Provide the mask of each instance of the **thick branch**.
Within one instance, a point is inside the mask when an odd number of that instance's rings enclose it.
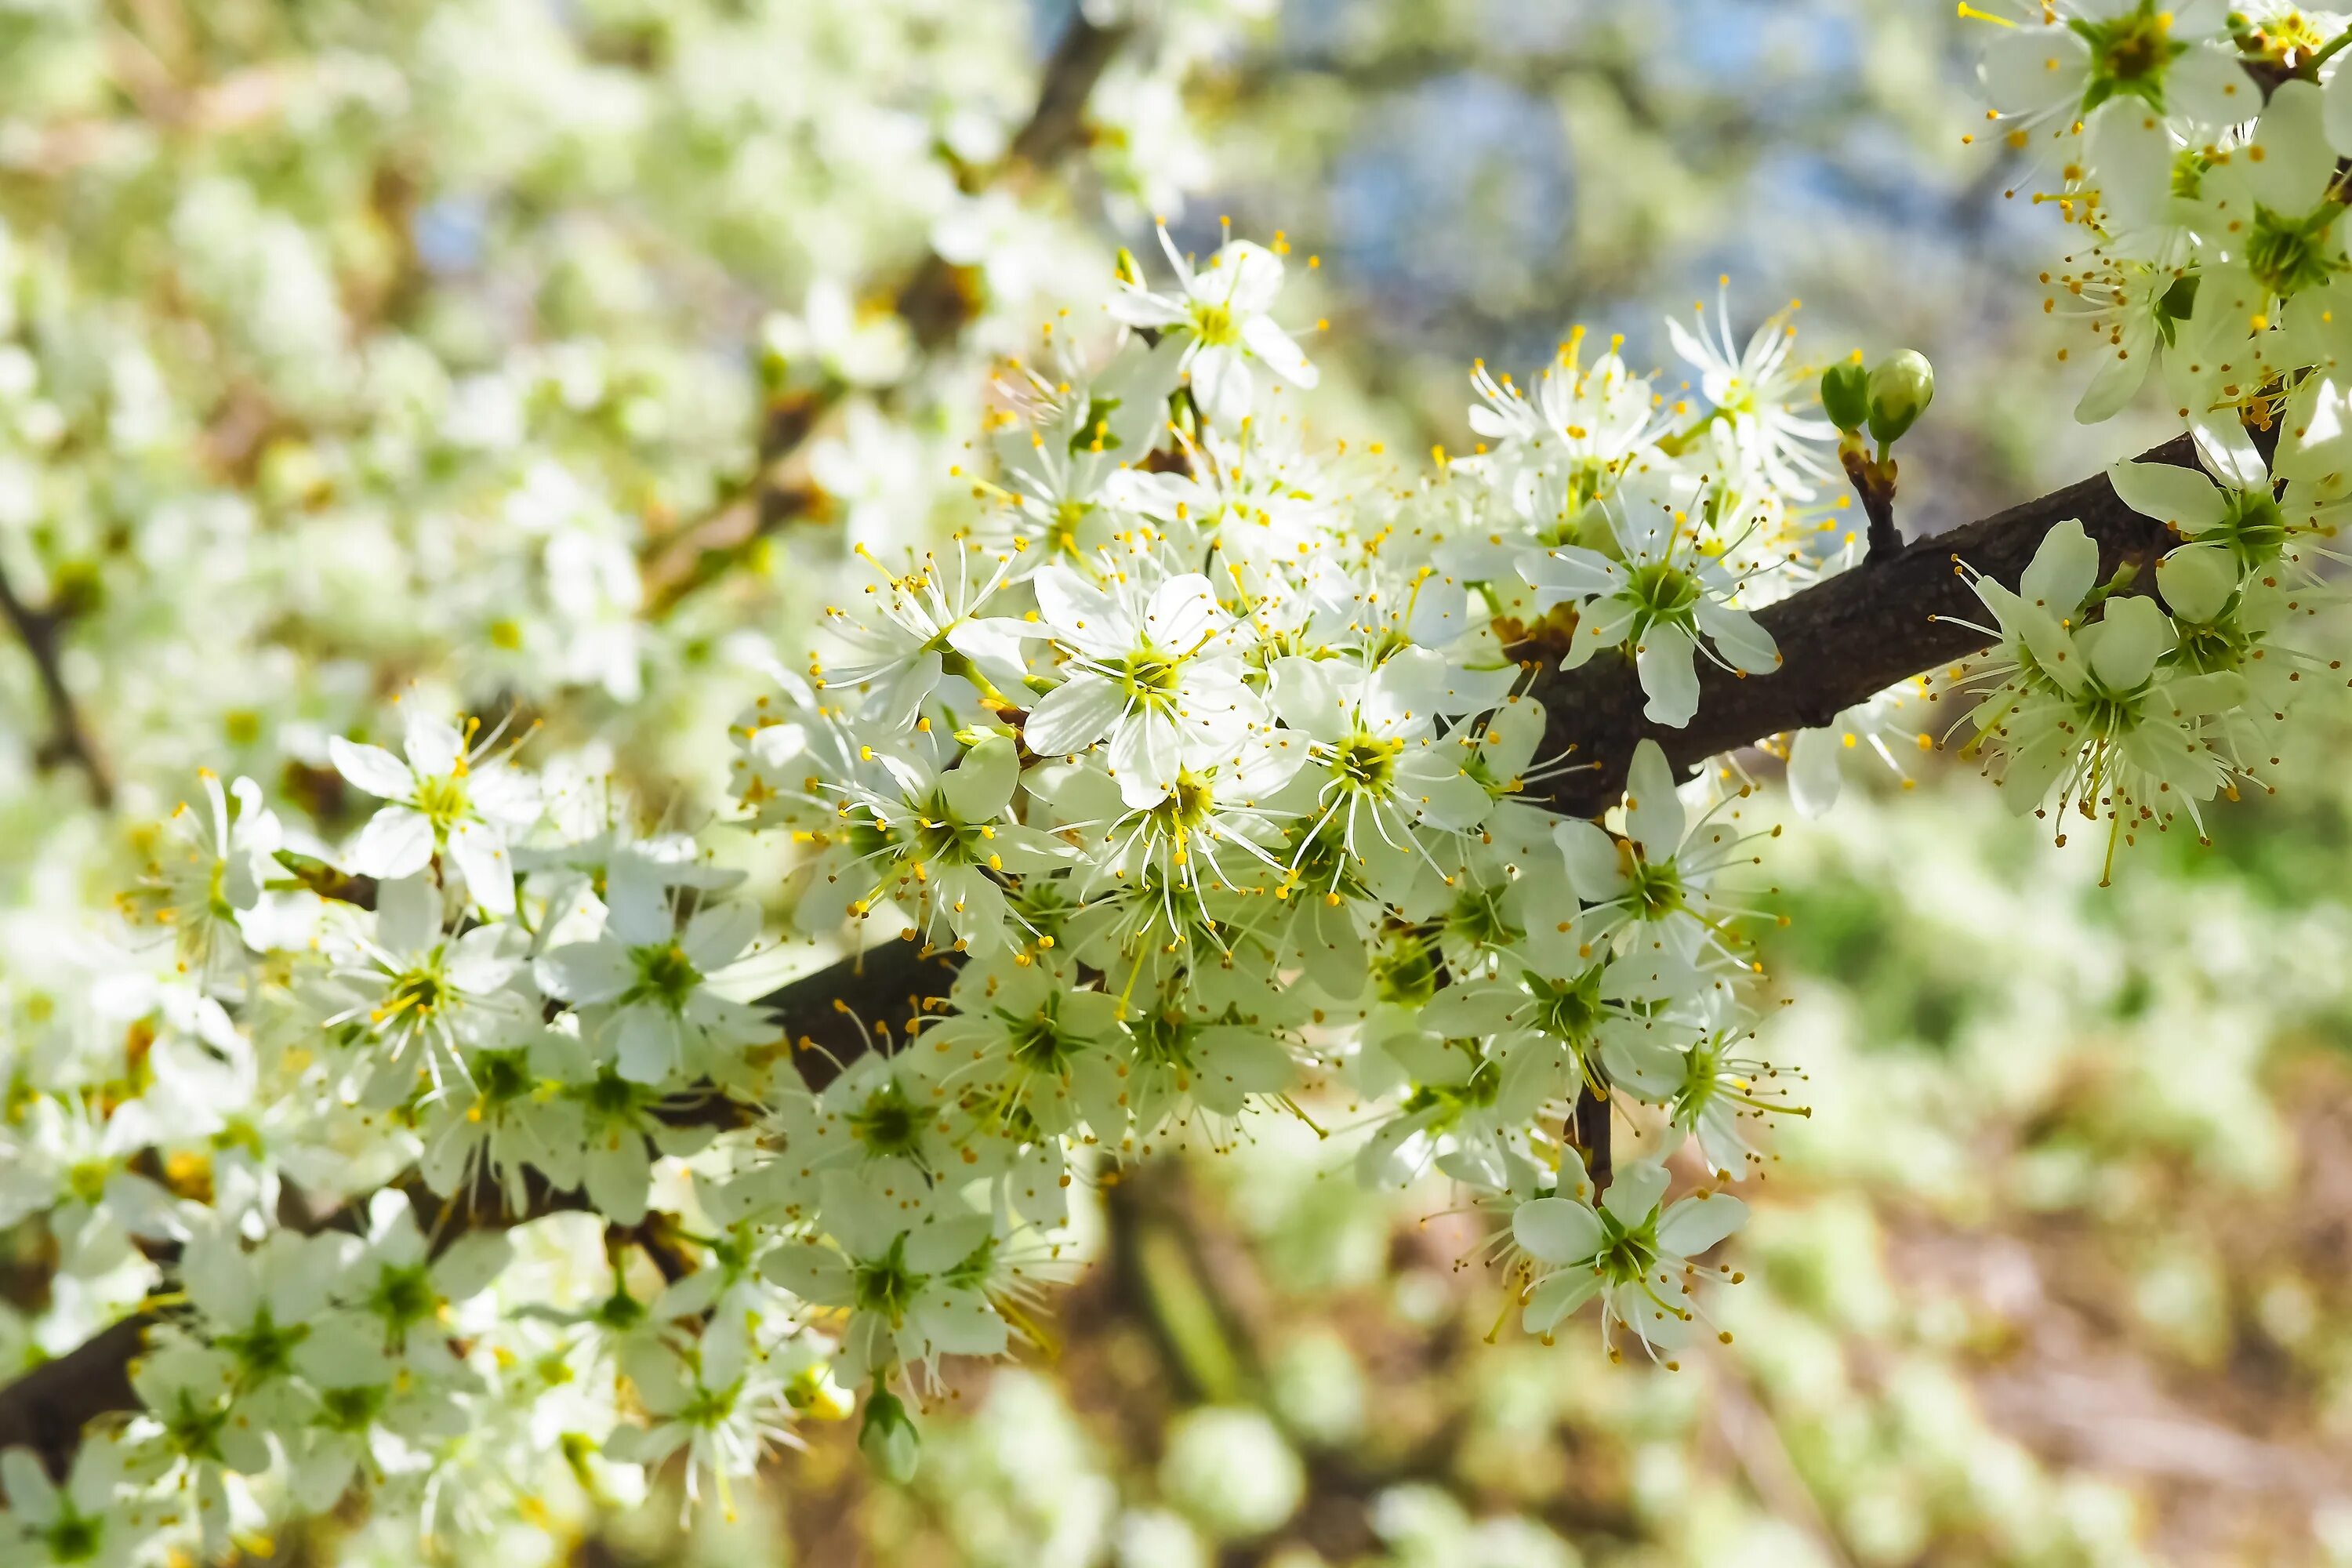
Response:
[[[2100,550],[2102,579],[2127,562],[2140,568],[2131,591],[2153,590],[2152,563],[2174,540],[2165,525],[2130,510],[2102,474],[1941,535],[1916,541],[1883,560],[1869,561],[1760,611],[1756,618],[1774,637],[1784,662],[1775,673],[1746,677],[1700,659],[1700,702],[1692,724],[1676,730],[1643,718],[1644,698],[1631,661],[1608,654],[1573,670],[1546,669],[1532,688],[1548,710],[1544,755],[1566,752],[1597,765],[1565,776],[1553,787],[1551,804],[1569,815],[1596,816],[1619,797],[1634,747],[1643,739],[1655,741],[1679,771],[1777,733],[1826,725],[1841,711],[1910,677],[1980,651],[1992,640],[1962,621],[1984,625],[1989,614],[1969,587],[1962,565],[2013,589],[2048,529],[2063,520],[2078,519]],[[2185,435],[2143,454],[2141,460],[2194,467],[2191,441]]]
[[[44,766],[68,761],[87,775],[94,802],[101,807],[111,806],[114,783],[63,679],[59,634],[66,617],[55,608],[37,610],[26,605],[15,591],[4,570],[0,570],[0,611],[22,642],[35,666],[50,714],[50,737],[40,746],[37,759]]]
[[[1597,816],[1620,794],[1634,744],[1653,738],[1679,767],[1782,731],[1828,723],[1838,712],[1905,679],[1981,650],[1988,637],[1945,616],[1983,619],[1960,563],[2013,588],[2050,526],[2075,517],[2100,546],[2102,575],[2128,562],[2141,566],[2134,588],[2152,587],[2152,562],[2171,541],[2165,526],[2130,511],[2101,475],[1840,574],[1759,613],[1785,658],[1780,672],[1743,679],[1712,668],[1703,677],[1700,710],[1691,727],[1669,730],[1643,720],[1640,686],[1630,664],[1612,655],[1571,671],[1545,670],[1534,687],[1548,709],[1547,752],[1570,747],[1597,766],[1562,778],[1549,803],[1572,815]],[[961,956],[902,940],[841,962],[778,991],[766,999],[810,1086],[818,1089],[889,1033],[902,1037],[950,983]],[[0,1447],[27,1443],[61,1470],[88,1419],[136,1406],[125,1373],[149,1318],[122,1323],[0,1390]],[[533,1190],[522,1214],[510,1214],[496,1188],[483,1187],[446,1206],[419,1188],[413,1194],[422,1214],[446,1207],[440,1237],[583,1205],[580,1194]],[[1588,1152],[1596,1183],[1607,1182],[1608,1106],[1586,1095],[1573,1121],[1574,1141]],[[675,1112],[680,1121],[741,1126],[750,1113],[737,1102],[716,1096]],[[2186,436],[2147,453],[2144,459],[2189,466],[2194,458]]]

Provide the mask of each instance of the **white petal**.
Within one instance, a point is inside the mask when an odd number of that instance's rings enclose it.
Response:
[[[1646,698],[1644,716],[1655,723],[1678,728],[1687,725],[1698,706],[1699,689],[1695,666],[1696,647],[1688,634],[1675,626],[1653,626],[1636,653],[1637,672]]]
[[[1685,828],[1685,816],[1675,783],[1675,775],[1656,742],[1645,740],[1638,743],[1629,768],[1626,790],[1628,833],[1642,847],[1645,858],[1655,863],[1672,858],[1679,847]]]
[[[1024,731],[1030,749],[1040,756],[1065,756],[1082,751],[1108,734],[1127,706],[1124,693],[1108,678],[1082,672],[1045,696],[1030,712]]]
[[[696,913],[679,940],[682,951],[697,969],[708,974],[734,962],[756,938],[761,922],[758,906],[745,900],[706,907]]]
[[[1319,373],[1296,342],[1268,316],[1260,315],[1248,318],[1242,326],[1242,339],[1253,354],[1278,376],[1296,386],[1311,389],[1318,384]]]
[[[2058,618],[2070,618],[2095,584],[2099,552],[2076,519],[2060,521],[2044,535],[2021,578],[2020,586],[2022,599]],[[2138,476],[2126,476],[2122,482],[2137,484]],[[2171,469],[2175,473],[2186,473],[2189,470]]]
[[[404,805],[382,807],[366,824],[344,858],[348,868],[358,875],[386,879],[410,878],[425,869],[435,847],[433,826],[428,817]]]
[[[1628,1227],[1639,1226],[1652,1214],[1668,1186],[1669,1176],[1663,1164],[1654,1161],[1642,1161],[1620,1166],[1601,1198],[1601,1205],[1611,1215]]]
[[[1662,1249],[1687,1258],[1706,1251],[1738,1229],[1747,1217],[1747,1206],[1737,1198],[1723,1193],[1697,1193],[1673,1205],[1661,1221],[1656,1236]]]
[[[470,899],[488,914],[501,916],[513,913],[516,907],[512,870],[503,832],[479,822],[461,821],[450,827],[447,841],[449,856],[465,880]]]
[[[2188,533],[2201,532],[2218,524],[2225,515],[2227,503],[2221,491],[2202,470],[2168,464],[2127,461],[2113,464],[2107,475],[2119,498],[2135,511]],[[2072,603],[2051,606],[2061,615],[2071,613]]]
[[[2170,624],[2154,601],[2144,596],[2108,600],[2102,619],[2086,637],[2090,644],[2088,657],[2093,673],[2108,690],[2119,692],[2134,689],[2149,678],[2157,659],[2170,640]]]
[[[337,735],[329,739],[330,758],[339,773],[352,785],[371,795],[388,799],[406,799],[415,793],[415,780],[407,765],[389,752],[376,746],[357,744]]]
[[[444,778],[453,773],[463,752],[463,740],[458,731],[445,721],[420,712],[411,713],[406,728],[404,747],[410,767],[420,775]]]
[[[1598,1252],[1604,1236],[1602,1222],[1590,1207],[1572,1200],[1556,1196],[1532,1200],[1520,1205],[1512,1214],[1514,1239],[1530,1255],[1549,1263],[1564,1264],[1587,1260]]]

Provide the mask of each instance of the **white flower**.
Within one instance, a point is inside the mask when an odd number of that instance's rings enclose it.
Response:
[[[160,1134],[152,1111],[142,1101],[129,1102],[106,1114],[86,1099],[37,1095],[19,1110],[11,1124],[0,1122],[0,1228],[47,1210],[48,1229],[59,1246],[61,1268],[86,1277],[108,1272],[132,1257],[131,1239],[174,1240],[186,1235],[182,1206],[166,1188],[131,1166]]]
[[[1638,743],[1627,776],[1622,838],[1587,820],[1565,819],[1554,827],[1554,839],[1565,860],[1570,884],[1590,909],[1579,921],[1580,941],[1595,943],[1630,926],[1644,928],[1672,953],[1719,944],[1727,914],[1709,886],[1716,872],[1738,859],[1745,838],[1715,821],[1715,810],[1691,823],[1663,752],[1654,741]]]
[[[792,1241],[762,1258],[763,1274],[812,1305],[846,1310],[850,1321],[843,1341],[853,1362],[877,1371],[902,1364],[932,1368],[942,1354],[997,1356],[1008,1344],[1008,1326],[991,1303],[986,1290],[995,1268],[995,1240],[988,1215],[929,1209],[911,1215],[869,1193],[845,1173],[826,1178],[824,1211],[831,1245]]]
[[[495,1231],[473,1231],[457,1237],[436,1252],[429,1248],[405,1194],[394,1188],[379,1191],[368,1205],[369,1229],[363,1248],[347,1263],[334,1287],[335,1297],[380,1335],[383,1352],[428,1372],[446,1375],[459,1370],[446,1340],[459,1326],[452,1310],[487,1290],[514,1256],[509,1238]],[[339,1375],[328,1373],[327,1382],[341,1382]]]
[[[0,1484],[5,1484],[8,1508],[0,1516],[0,1542],[10,1563],[26,1568],[125,1568],[146,1553],[158,1512],[124,1487],[124,1458],[117,1443],[106,1435],[94,1434],[79,1445],[65,1486],[54,1484],[31,1449],[17,1447],[0,1452]]]
[[[686,1452],[686,1500],[698,1501],[706,1479],[715,1479],[719,1500],[731,1519],[730,1478],[751,1474],[769,1446],[793,1443],[785,1386],[764,1347],[745,1335],[715,1335],[687,1344],[648,1338],[633,1342],[623,1352],[623,1368],[652,1425],[617,1429],[605,1440],[604,1452],[615,1459],[655,1467],[682,1449]]]
[[[1196,405],[1210,422],[1231,428],[1251,412],[1255,391],[1249,365],[1256,362],[1296,387],[1313,388],[1319,375],[1295,342],[1268,314],[1282,287],[1283,266],[1276,255],[1250,241],[1227,241],[1197,273],[1162,226],[1158,231],[1160,244],[1177,275],[1181,292],[1158,294],[1144,288],[1139,277],[1124,277],[1109,308],[1118,319],[1139,329],[1181,329],[1189,338],[1182,366]]]
[[[1029,749],[1045,757],[1074,754],[1099,742],[1108,742],[1108,767],[1130,807],[1150,807],[1176,790],[1181,771],[1203,772],[1239,754],[1244,739],[1269,721],[1263,701],[1248,686],[1242,656],[1247,631],[1221,607],[1207,579],[1192,572],[1148,582],[1142,574],[1120,573],[1107,588],[1097,587],[1066,566],[1045,567],[1034,579],[1042,619],[1069,655],[1063,682],[1033,708],[1023,731]]]
[[[862,692],[861,717],[886,733],[908,729],[944,676],[958,677],[985,697],[1002,698],[1004,690],[1020,691],[1024,670],[1020,643],[1028,631],[1019,621],[981,616],[980,608],[1002,584],[1010,572],[1009,560],[1001,560],[976,584],[970,575],[971,547],[954,549],[954,581],[949,583],[936,559],[927,556],[919,569],[902,575],[887,573],[862,545],[857,552],[883,577],[881,587],[853,610],[828,606],[827,620],[849,651],[829,668],[812,661],[811,680],[820,690],[848,687]]]
[[[524,934],[505,923],[477,926],[453,940],[444,934],[439,892],[426,877],[412,877],[379,884],[373,937],[349,934],[347,949],[332,971],[325,1028],[347,1030],[347,1037],[362,1047],[360,1100],[371,1108],[386,1109],[410,1093],[421,1075],[438,1089],[468,1076],[461,1047],[491,1042],[530,1017],[531,999],[516,984],[527,974],[523,963]]]
[[[1619,1168],[1597,1207],[1568,1196],[1539,1197],[1519,1205],[1512,1215],[1513,1237],[1530,1259],[1549,1267],[1538,1273],[1524,1292],[1523,1323],[1528,1332],[1549,1336],[1562,1320],[1598,1293],[1603,1300],[1602,1339],[1613,1360],[1612,1324],[1631,1328],[1653,1355],[1665,1352],[1669,1369],[1679,1366],[1671,1354],[1687,1342],[1696,1314],[1691,1260],[1737,1230],[1748,1215],[1744,1204],[1728,1194],[1701,1190],[1660,1211],[1669,1179],[1664,1165],[1645,1161]]]
[[[473,901],[490,914],[512,914],[515,905],[509,847],[512,835],[540,815],[534,782],[501,758],[488,758],[494,737],[469,750],[457,730],[443,721],[413,711],[408,719],[402,759],[381,748],[331,737],[329,751],[337,769],[353,786],[390,802],[372,817],[349,852],[349,869],[383,879],[412,877],[425,870],[436,853],[446,853],[464,879]]]
[[[924,928],[948,927],[960,949],[985,955],[1005,945],[1008,907],[1002,879],[1009,874],[1049,871],[1072,858],[1067,845],[1011,818],[1012,802],[1021,776],[1017,748],[1004,734],[983,733],[967,752],[943,747],[955,764],[940,771],[895,752],[864,748],[866,774],[878,774],[885,787],[875,787],[847,770],[831,779],[813,778],[814,792],[831,805],[836,822],[819,842],[826,844],[814,881],[793,911],[800,930],[814,932],[836,929],[845,918],[864,919],[887,898],[908,905]]]
[[[1720,280],[1717,334],[1707,337],[1703,318],[1696,333],[1672,317],[1665,323],[1676,353],[1701,372],[1700,390],[1715,406],[1715,416],[1729,424],[1739,452],[1752,468],[1782,495],[1797,502],[1812,499],[1815,482],[1833,478],[1835,470],[1810,444],[1834,442],[1839,433],[1827,420],[1794,414],[1790,405],[1812,395],[1814,372],[1794,358],[1795,329],[1784,310],[1760,323],[1742,349],[1731,339],[1727,278]]]
[[[2261,106],[2260,90],[2238,64],[2228,33],[2229,9],[2223,0],[2062,0],[2056,5],[2034,5],[2031,22],[2003,27],[1987,45],[1979,72],[1988,100],[2011,129],[2011,144],[2022,146],[2025,132],[2048,123],[2060,135],[2109,100],[2128,98],[2200,138],[2252,116]]]
[[[1694,658],[1702,647],[1722,667],[1747,673],[1769,673],[1781,660],[1772,638],[1748,612],[1732,604],[1741,584],[1717,558],[1699,549],[1699,523],[1682,507],[1648,486],[1628,487],[1607,515],[1616,555],[1575,544],[1522,552],[1518,572],[1536,590],[1538,609],[1567,603],[1576,607],[1580,618],[1560,668],[1576,668],[1604,648],[1624,646],[1634,657],[1649,720],[1675,727],[1685,726],[1696,711],[1700,693]]]
[[[238,918],[257,904],[284,835],[278,818],[264,806],[259,787],[249,778],[238,777],[225,793],[219,776],[207,769],[198,772],[207,812],[201,820],[184,801],[174,809],[169,827],[175,843],[163,850],[151,867],[147,913],[172,931],[181,968],[210,983],[244,958],[246,947]]]
[[[594,942],[561,946],[541,958],[536,968],[543,989],[590,1012],[592,1036],[612,1043],[623,1078],[647,1085],[672,1082],[700,1073],[728,1079],[741,1047],[774,1033],[760,1010],[714,991],[710,980],[743,957],[760,931],[758,907],[741,900],[703,905],[680,930],[669,900],[641,886],[611,889],[604,930]]]
[[[1997,683],[1971,714],[1987,766],[2021,812],[2038,808],[2055,785],[2059,803],[2095,820],[2103,806],[2112,824],[2108,858],[2127,823],[2161,822],[2180,809],[2191,815],[2229,781],[2233,765],[2210,747],[2207,719],[2240,705],[2248,694],[2245,680],[2233,671],[2195,672],[2160,661],[2169,649],[2173,628],[2152,599],[2108,598],[2090,625],[2078,620],[2097,573],[2098,549],[2071,520],[2047,534],[2021,581],[2022,596],[1980,577],[1972,586],[1996,616],[2002,639],[1980,678]]]
[[[1786,743],[1787,780],[1791,801],[1802,816],[1820,818],[1833,806],[1843,790],[1843,758],[1866,751],[1910,787],[1913,782],[1905,755],[1932,750],[1933,737],[1917,728],[1917,708],[1927,698],[1927,680],[1919,677],[1890,689],[1838,713],[1829,725],[1798,731]]]

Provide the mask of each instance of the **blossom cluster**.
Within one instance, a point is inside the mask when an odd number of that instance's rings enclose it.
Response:
[[[2123,460],[2107,476],[2122,506],[2158,525],[2156,554],[2102,573],[2099,543],[2073,523],[2048,534],[2018,591],[1976,583],[2000,641],[1981,668],[1972,743],[2021,811],[2053,806],[2106,825],[2107,848],[2185,814],[2202,834],[2201,806],[2262,780],[2297,682],[2336,667],[2312,651],[2306,628],[2334,595],[2323,581],[2347,493],[2346,329],[2337,314],[2352,299],[2339,159],[2352,147],[2352,78],[2331,63],[2347,36],[2339,19],[2296,9],[2126,0],[2070,0],[1993,16],[1980,69],[1990,120],[2081,237],[2062,264],[2044,274],[2046,312],[2071,319],[2060,361],[2086,357],[2097,365],[2076,409],[2084,423],[2112,418],[2148,386],[2185,429],[2195,462]]]
[[[0,1115],[0,1226],[37,1225],[57,1251],[39,1352],[137,1315],[136,1409],[92,1425],[61,1478],[24,1449],[0,1456],[8,1560],[122,1563],[228,1552],[276,1522],[366,1499],[428,1536],[492,1535],[563,1507],[635,1500],[661,1466],[717,1503],[801,1422],[862,1415],[865,1451],[902,1476],[945,1360],[1045,1344],[1048,1290],[1077,1254],[1075,1194],[1171,1146],[1228,1148],[1267,1117],[1297,1118],[1377,1188],[1440,1177],[1490,1222],[1478,1256],[1527,1332],[1547,1338],[1596,1296],[1603,1343],[1675,1366],[1707,1322],[1710,1278],[1797,1086],[1753,1045],[1761,980],[1741,932],[1771,833],[1736,761],[1685,777],[1657,740],[1591,759],[1543,697],[1596,663],[1630,668],[1648,729],[1671,738],[1722,690],[1782,664],[1763,608],[1866,562],[1841,484],[1853,477],[1880,532],[1898,441],[1933,390],[1923,363],[1815,380],[1785,310],[1736,337],[1727,294],[1665,331],[1685,368],[1647,371],[1576,331],[1529,377],[1476,366],[1469,450],[1421,469],[1318,436],[1302,410],[1320,382],[1286,245],[1231,237],[1081,272],[1044,217],[972,173],[1013,156],[992,85],[928,127],[958,167],[867,227],[919,230],[989,347],[1010,349],[1002,300],[1081,300],[961,403],[901,310],[867,309],[791,252],[809,241],[698,212],[683,243],[800,272],[802,308],[767,320],[759,387],[617,330],[660,293],[587,223],[570,262],[491,255],[608,331],[514,347],[495,373],[457,375],[429,342],[493,324],[351,328],[304,228],[228,180],[190,181],[176,213],[194,307],[241,323],[257,430],[170,428],[169,366],[135,339],[101,354],[108,391],[66,375],[62,342],[108,330],[50,259],[0,255],[42,317],[0,356],[0,505],[47,510],[50,604],[134,466],[174,526],[89,595],[137,647],[106,700],[155,718],[168,759],[226,749],[248,766],[150,836],[115,938],[27,1006]],[[2312,620],[2342,481],[2337,163],[2352,98],[2326,39],[2145,0],[2074,0],[2002,19],[1983,75],[1997,122],[2053,170],[2086,245],[2052,295],[2089,314],[2106,358],[2083,411],[2113,414],[2158,369],[2201,465],[2118,464],[2111,489],[2169,542],[2141,577],[2078,521],[2052,528],[2016,589],[1979,577],[1996,651],[1963,673],[1974,746],[2020,805],[2106,816],[2111,844],[2256,778],[2294,685],[2324,664],[2286,635]],[[798,177],[859,186],[861,160],[915,164],[901,114],[791,119],[732,68],[745,41],[715,15],[667,39],[660,87],[571,58],[542,115],[459,87],[421,116],[479,147],[524,145],[468,118],[503,113],[541,129],[534,179],[613,222],[573,164],[621,146],[650,191],[682,147],[850,138]],[[807,958],[900,941],[954,971],[904,1030],[856,1016],[830,1047],[783,1037],[771,999]],[[697,605],[701,558],[665,574],[676,511],[709,510],[808,559],[763,637]],[[1772,742],[1801,809],[1828,808],[1848,749],[1893,764],[1933,743],[1910,682]],[[789,500],[838,523],[836,551],[775,523],[785,478],[699,444],[755,400],[771,426],[831,418]],[[730,820],[685,829],[614,783],[618,749],[723,752]],[[299,91],[393,136],[414,106],[357,54]],[[1127,198],[1157,197],[1184,160],[1138,133],[1098,171]],[[1582,769],[1616,765],[1622,795],[1591,819],[1557,805]],[[238,695],[173,671],[206,653],[269,689]],[[412,46],[457,72],[480,39],[449,22]],[[386,718],[376,682],[407,663],[433,668]],[[226,464],[268,502],[184,477]],[[185,625],[198,599],[265,616]],[[808,578],[842,602],[796,616]]]

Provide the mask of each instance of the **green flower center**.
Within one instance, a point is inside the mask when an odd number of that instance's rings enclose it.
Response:
[[[432,1316],[441,1304],[425,1267],[417,1266],[406,1268],[384,1268],[380,1271],[379,1279],[367,1302],[368,1309],[383,1320],[395,1334]]]
[[[636,994],[657,1000],[674,1013],[682,1009],[703,977],[677,942],[634,949],[632,954],[637,973]]]
[[[1404,743],[1402,740],[1382,737],[1360,730],[1336,746],[1331,765],[1332,773],[1347,788],[1358,794],[1386,794],[1392,786]]]
[[[902,1234],[894,1239],[887,1253],[880,1259],[855,1262],[852,1268],[854,1302],[857,1310],[883,1315],[894,1327],[902,1322],[908,1306],[929,1279],[909,1270],[905,1262],[906,1237]]]
[[[1650,920],[1660,919],[1685,908],[1685,890],[1677,869],[1673,861],[1654,862],[1638,859],[1633,864],[1628,896],[1640,918]]]
[[[2259,490],[2228,492],[2223,520],[2203,537],[2229,546],[2243,568],[2258,567],[2273,560],[2281,553],[2289,531],[2284,511],[2275,499]]]
[[[2140,97],[2154,108],[2162,109],[2162,75],[2168,65],[2189,47],[2169,37],[2170,13],[2158,8],[2155,0],[2147,0],[2132,14],[2104,21],[2074,20],[2068,25],[2091,46],[2093,75],[2081,109],[2084,114],[2118,94]]]
[[[1662,561],[1633,569],[1625,595],[1640,608],[1636,633],[1651,625],[1687,623],[1703,593],[1699,582],[1694,574]]]
[[[444,837],[450,826],[467,816],[469,805],[462,776],[454,774],[424,777],[417,781],[414,807],[432,822],[437,837]]]
[[[1589,1039],[1602,1014],[1599,996],[1601,970],[1597,965],[1584,974],[1562,985],[1528,972],[1523,974],[1535,1001],[1533,1022],[1536,1026],[1553,1038],[1577,1046]]]
[[[895,1079],[869,1095],[864,1105],[848,1116],[850,1130],[869,1158],[906,1157],[917,1153],[920,1144],[921,1118]]]
[[[81,1515],[67,1505],[65,1510],[48,1528],[43,1537],[52,1560],[58,1563],[76,1563],[89,1561],[97,1557],[103,1544],[103,1517]]]
[[[248,1387],[290,1373],[293,1351],[309,1336],[310,1326],[304,1322],[279,1327],[266,1307],[259,1311],[248,1331],[216,1335],[215,1345],[228,1352],[239,1364],[240,1382]]]
[[[1041,1013],[1025,1018],[1007,1018],[1008,1056],[1013,1062],[1034,1071],[1060,1075],[1074,1054],[1076,1042],[1060,1031],[1057,1020],[1048,1013]]]
[[[389,1390],[379,1384],[320,1390],[320,1415],[319,1424],[331,1430],[353,1434],[363,1434],[373,1426],[387,1402]]]
[[[1183,658],[1150,650],[1136,650],[1126,655],[1118,679],[1130,703],[1150,710],[1165,710],[1173,706],[1180,687]]]
[[[2246,249],[2246,265],[2256,280],[2283,300],[2305,288],[2323,283],[2339,266],[2326,240],[2342,207],[2330,200],[2298,216],[2282,215],[2258,204]]]

